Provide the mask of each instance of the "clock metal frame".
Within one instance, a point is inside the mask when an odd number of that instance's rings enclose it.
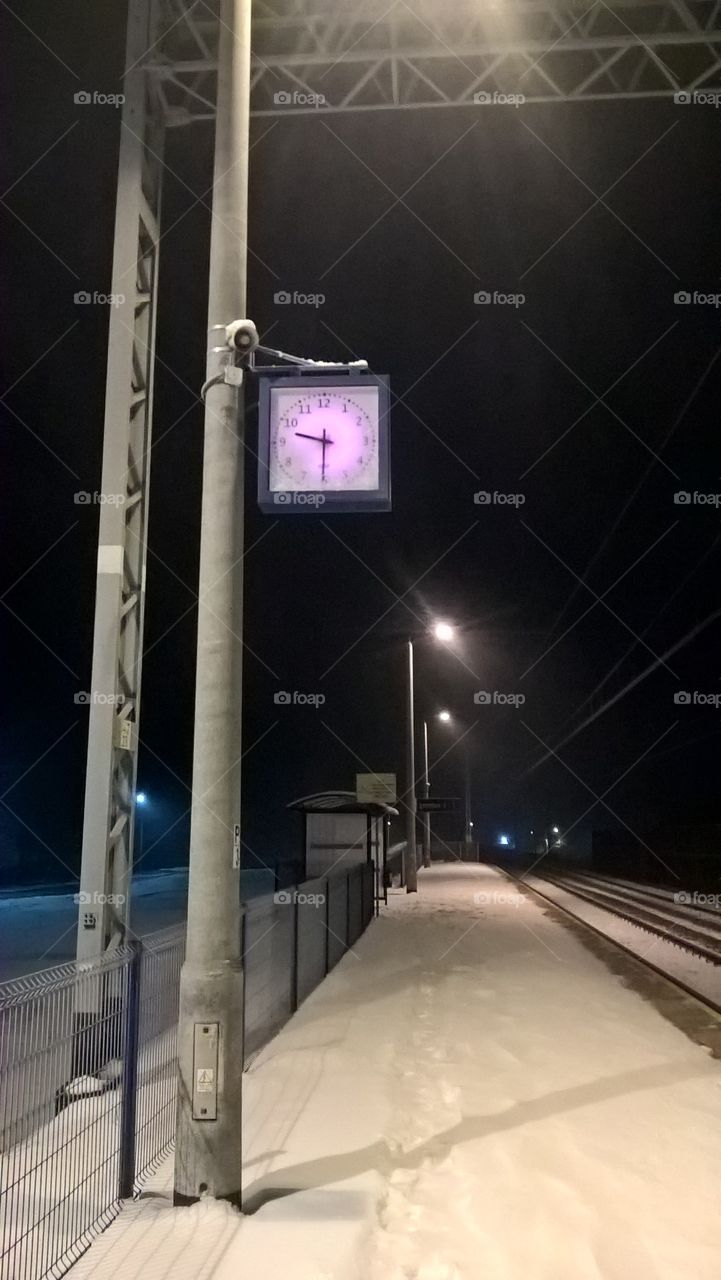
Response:
[[[286,371],[281,367],[275,366],[268,370],[256,368],[259,379],[258,430],[258,505],[263,513],[277,515],[285,514],[382,512],[391,510],[390,425],[390,392],[388,376],[369,372],[330,372],[321,375],[314,369],[312,374],[299,373],[297,366]],[[342,394],[353,387],[367,387],[371,384],[378,387],[378,447],[379,469],[377,488],[368,490],[335,490],[328,488],[300,491],[274,491],[270,489],[271,394],[274,387],[281,386],[285,389],[303,391],[324,387]]]

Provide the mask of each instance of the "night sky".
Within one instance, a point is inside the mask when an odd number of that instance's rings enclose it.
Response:
[[[392,379],[392,514],[264,517],[255,505],[255,396],[249,396],[246,502],[244,747],[243,830],[248,866],[289,860],[298,850],[299,828],[284,806],[295,797],[326,787],[353,787],[356,770],[403,770],[403,640],[416,634],[418,718],[447,706],[470,730],[474,822],[484,840],[557,821],[580,848],[596,828],[719,821],[717,754],[721,707],[675,704],[677,691],[719,694],[719,511],[712,503],[674,503],[674,493],[721,494],[718,455],[721,308],[673,301],[679,291],[721,295],[718,111],[663,101],[479,107],[253,120],[249,311],[269,345],[324,359],[362,358]],[[122,6],[30,3],[3,18],[13,69],[1,88],[6,130],[3,169],[4,386],[4,627],[7,638],[0,860],[3,879],[69,879],[79,868],[88,712],[72,700],[90,681],[98,511],[72,495],[99,489],[108,313],[104,305],[76,306],[76,290],[109,292],[120,111],[72,102],[78,89],[119,92],[125,39]],[[201,124],[168,134],[160,299],[139,784],[148,792],[147,863],[182,864],[188,851],[200,500],[209,211],[213,127]],[[459,794],[462,758],[448,730],[432,725],[432,786],[438,794]],[[459,640],[451,651],[420,637],[436,617],[458,624]],[[323,708],[275,706],[278,689],[324,693]],[[525,695],[521,707],[475,705],[476,689]],[[325,295],[323,305],[278,305],[279,290]],[[524,495],[522,505],[473,502],[477,491]],[[477,304],[475,293],[524,295],[522,304]]]

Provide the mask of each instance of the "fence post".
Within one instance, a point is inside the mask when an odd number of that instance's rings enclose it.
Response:
[[[299,916],[297,896],[297,892],[294,885],[293,918],[293,936],[292,959],[291,990],[291,1012],[295,1012],[298,1007],[298,980],[299,928]]]
[[[126,1024],[123,1063],[119,1168],[119,1195],[121,1199],[132,1199],[134,1189],[136,1156],[135,1141],[135,1132],[138,1062],[140,991],[143,947],[140,941],[132,943],[132,953],[128,970]]]
[[[330,925],[330,891],[331,881],[329,876],[325,882],[325,975],[329,974],[329,953]]]
[[[348,872],[346,878],[346,935],[345,939],[346,951],[351,945],[350,939],[351,925],[351,887],[352,873]]]

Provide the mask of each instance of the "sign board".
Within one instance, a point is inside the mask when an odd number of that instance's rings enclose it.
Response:
[[[116,717],[113,726],[114,746],[119,749],[132,751],[135,750],[136,744],[134,729],[134,723],[126,717]]]
[[[396,773],[356,774],[356,796],[358,803],[365,804],[371,803],[395,805],[397,798]]]
[[[193,1029],[193,1080],[192,1117],[196,1120],[215,1120],[217,1116],[217,1098],[219,1043],[219,1023],[195,1023]]]
[[[431,797],[427,798],[419,798],[416,803],[418,812],[437,813],[445,813],[456,812],[459,807],[459,799],[456,797]]]

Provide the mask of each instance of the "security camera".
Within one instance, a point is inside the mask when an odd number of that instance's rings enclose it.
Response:
[[[227,326],[225,332],[227,345],[240,352],[246,354],[255,349],[259,343],[259,336],[255,324],[249,319],[240,319],[234,321]]]

